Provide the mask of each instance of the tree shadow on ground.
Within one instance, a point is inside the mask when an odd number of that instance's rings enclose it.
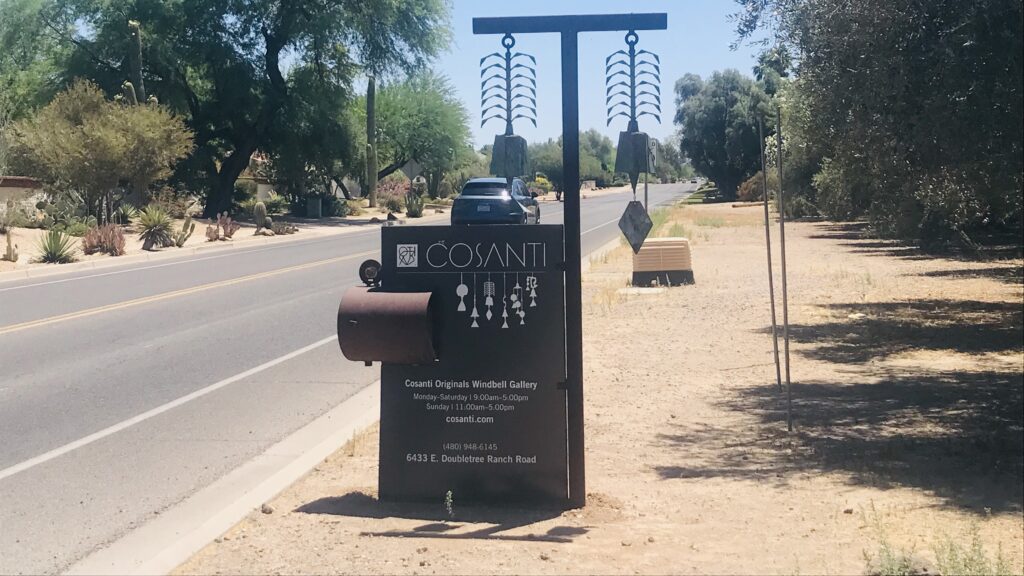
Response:
[[[939,270],[921,273],[920,276],[957,279],[970,279],[987,278],[994,279],[1007,284],[1016,285],[1020,285],[1024,284],[1024,267],[1017,265],[1008,265],[1006,266],[997,266],[981,268],[972,268],[948,270]]]
[[[979,513],[1021,510],[1024,475],[1022,404],[1024,386],[1020,372],[976,372],[948,372],[927,374],[895,373],[878,374],[858,383],[807,382],[793,384],[793,409],[796,433],[787,435],[784,395],[774,385],[750,388],[725,404],[727,408],[758,416],[764,427],[738,434],[735,430],[685,429],[661,438],[685,449],[697,466],[663,466],[656,469],[663,478],[733,477],[785,484],[793,474],[811,472],[844,472],[852,483],[885,489],[906,486],[930,491],[949,505]]]
[[[368,535],[408,538],[474,539],[563,543],[572,542],[573,538],[588,532],[588,528],[571,526],[555,526],[540,534],[509,535],[504,532],[559,517],[564,510],[554,508],[536,509],[499,508],[459,505],[450,516],[445,506],[440,503],[434,504],[398,502],[383,502],[363,492],[352,492],[342,496],[321,498],[298,507],[295,511],[310,514],[323,514],[377,519],[400,518],[427,522],[408,530],[395,530],[364,533]],[[473,524],[485,524],[479,528]]]
[[[1021,510],[1024,475],[1024,385],[1022,308],[1021,304],[936,299],[889,303],[844,303],[822,306],[832,314],[826,323],[790,326],[790,336],[799,346],[794,354],[833,368],[835,376],[829,381],[797,381],[792,388],[795,433],[786,433],[785,394],[772,384],[745,388],[720,404],[726,409],[758,417],[760,425],[741,430],[688,425],[660,438],[683,449],[689,465],[666,465],[655,469],[664,478],[732,477],[785,484],[797,473],[844,472],[852,483],[884,488],[906,486],[927,490],[944,500],[948,505],[976,512]],[[980,363],[969,361],[960,369],[964,354],[1003,354]],[[884,367],[880,362],[906,352],[899,364]]]
[[[817,345],[813,349],[799,351],[801,355],[817,360],[838,363],[861,363],[915,350],[954,350],[965,353],[1009,352],[1022,350],[1024,335],[1024,306],[1012,303],[933,299],[879,303],[839,303],[822,306],[837,320],[821,324],[791,325],[789,329],[790,338],[797,342]],[[770,335],[771,326],[760,330]]]
[[[808,237],[814,239],[843,240],[840,245],[857,254],[891,257],[909,260],[945,260],[966,262],[1002,260],[1010,258],[1021,258],[1024,254],[1019,232],[994,233],[973,239],[978,243],[978,249],[971,249],[952,247],[939,251],[924,251],[914,243],[898,240],[880,239],[865,222],[852,222],[850,223],[823,223],[815,226],[815,232]]]

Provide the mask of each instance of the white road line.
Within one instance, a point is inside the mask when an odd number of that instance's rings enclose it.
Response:
[[[243,248],[216,255],[197,258],[184,257],[183,259],[165,263],[139,267],[121,269],[113,271],[35,283],[4,288],[0,288],[0,292],[10,291],[87,279],[92,278],[122,274],[190,263],[241,255],[252,254],[270,250],[280,249],[297,245],[303,246],[335,239],[333,235],[326,238],[311,239],[300,243],[283,243],[278,245],[255,249],[249,249]],[[367,233],[355,233],[347,236],[361,236]]]
[[[238,381],[263,371],[327,344],[337,340],[337,335],[332,335],[306,346],[181,397],[62,446],[4,469],[0,471],[0,480],[10,477],[97,441],[194,400],[202,397]]]
[[[612,223],[618,222],[621,217],[617,217],[613,219],[599,225],[593,227],[581,233],[581,236],[585,235],[591,232],[595,231],[608,225]]]

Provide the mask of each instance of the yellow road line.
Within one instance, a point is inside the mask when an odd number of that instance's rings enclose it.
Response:
[[[97,307],[36,320],[0,327],[0,335],[11,333],[27,329],[56,323],[68,320],[86,317],[143,304],[165,300],[216,288],[228,286],[252,280],[270,277],[290,272],[375,254],[380,251],[374,250],[356,254],[326,259],[274,270],[206,284]]]

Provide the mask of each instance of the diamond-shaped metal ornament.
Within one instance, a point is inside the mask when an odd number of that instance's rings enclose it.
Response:
[[[642,203],[636,200],[629,202],[618,224],[625,237],[635,253],[638,253],[653,226],[653,223]]]

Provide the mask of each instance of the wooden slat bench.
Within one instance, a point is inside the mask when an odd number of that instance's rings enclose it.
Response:
[[[694,280],[689,242],[686,238],[670,237],[666,238],[648,238],[638,253],[633,255],[633,265],[632,286],[649,286],[653,284],[668,286],[687,284],[693,284]]]

